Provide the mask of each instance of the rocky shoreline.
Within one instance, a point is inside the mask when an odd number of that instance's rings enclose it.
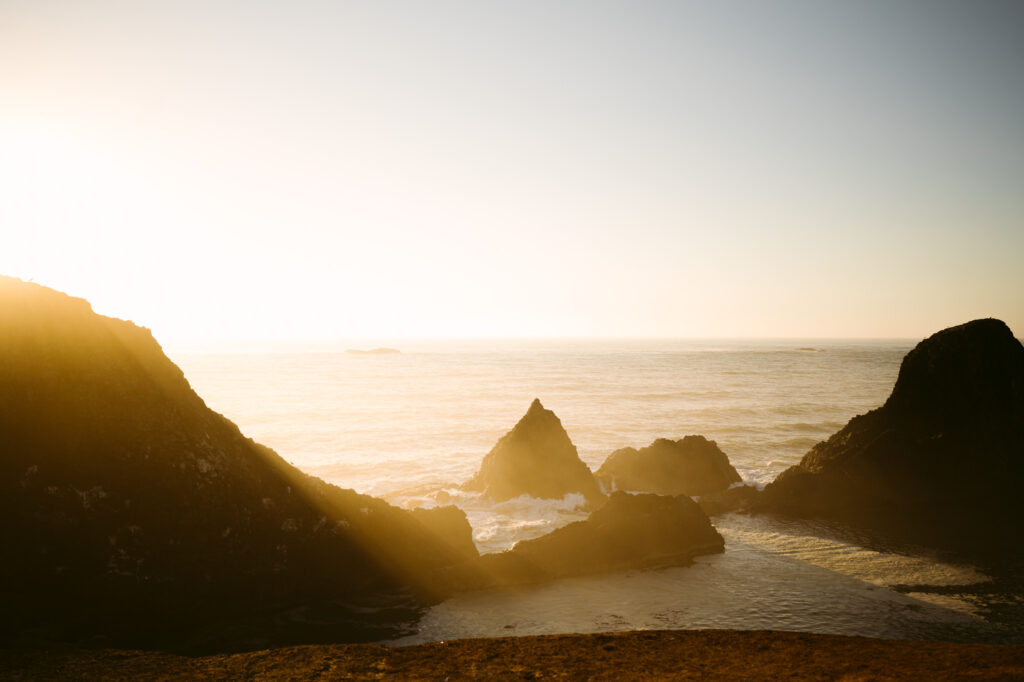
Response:
[[[871,661],[870,677],[920,670],[981,670],[982,650],[1020,663],[1021,647],[969,650],[958,644],[890,643],[779,633],[720,631],[569,635],[480,640],[387,649],[356,643],[388,639],[398,623],[415,622],[424,608],[466,591],[543,583],[567,577],[690,564],[694,556],[725,551],[725,541],[709,517],[733,510],[834,521],[875,538],[898,537],[1004,563],[1010,612],[1019,610],[1020,504],[1017,488],[1024,468],[1024,346],[998,320],[978,320],[933,334],[906,356],[890,400],[822,442],[762,492],[746,486],[715,442],[696,435],[613,452],[596,476],[583,461],[558,417],[535,399],[522,419],[491,449],[466,487],[496,502],[525,495],[550,500],[576,494],[590,516],[499,553],[479,555],[466,514],[456,507],[406,510],[306,475],[205,405],[146,328],[95,314],[88,303],[24,281],[0,279],[0,429],[7,442],[0,463],[0,538],[11,559],[1,564],[0,643],[22,648],[0,651],[1,678],[133,677],[267,677],[374,676],[396,670],[421,678],[480,676],[654,677],[704,671],[747,677],[802,673],[833,675],[836,667]],[[838,651],[832,659],[814,663],[820,651]]]
[[[884,640],[843,636],[771,631],[697,630],[693,631],[653,631],[457,640],[396,648],[367,644],[341,644],[290,647],[245,653],[192,657],[153,652],[120,650],[42,649],[0,650],[0,677],[8,680],[165,679],[253,680],[296,679],[450,679],[584,679],[588,680],[729,679],[1013,679],[1024,677],[1024,645],[1004,645]]]

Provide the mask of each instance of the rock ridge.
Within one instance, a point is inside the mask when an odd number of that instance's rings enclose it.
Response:
[[[88,303],[42,286],[4,277],[0,286],[0,534],[6,558],[0,565],[0,606],[5,614],[0,639],[30,632],[73,641],[91,637],[138,646],[205,646],[189,639],[201,624],[232,621],[265,623],[256,640],[287,643],[292,634],[274,640],[277,614],[305,609],[336,614],[304,622],[302,640],[380,637],[356,617],[362,607],[392,599],[388,594],[408,593],[415,604],[435,600],[434,575],[442,568],[477,557],[466,515],[454,508],[411,514],[374,498],[338,488],[300,472],[271,450],[245,437],[234,423],[209,409],[146,328],[94,313]],[[249,646],[236,640],[224,646]]]

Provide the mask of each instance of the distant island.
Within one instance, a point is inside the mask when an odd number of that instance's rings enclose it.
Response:
[[[358,355],[378,355],[399,354],[400,352],[398,349],[383,347],[368,349],[346,349],[344,353]]]

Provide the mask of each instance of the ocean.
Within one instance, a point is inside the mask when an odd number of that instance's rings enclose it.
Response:
[[[884,403],[912,341],[481,340],[392,342],[398,353],[346,353],[373,346],[345,344],[210,351],[178,350],[169,353],[207,404],[299,468],[342,487],[377,496],[403,508],[455,504],[467,512],[479,551],[493,553],[586,516],[575,508],[583,499],[537,500],[526,497],[494,504],[457,488],[477,470],[484,455],[521,417],[535,397],[558,415],[583,460],[594,470],[618,447],[644,447],[657,438],[699,434],[717,442],[746,482],[762,486],[855,416]],[[404,644],[467,637],[664,628],[778,629],[892,638],[973,641],[1023,641],[1020,628],[997,617],[1006,591],[985,589],[992,581],[983,568],[936,558],[928,550],[887,549],[825,524],[732,514],[713,519],[726,541],[726,553],[697,559],[694,566],[562,580],[544,586],[463,594],[431,608],[394,643]]]

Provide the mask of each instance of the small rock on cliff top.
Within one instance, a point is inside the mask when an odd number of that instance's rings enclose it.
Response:
[[[742,479],[730,463],[726,454],[719,449],[716,443],[698,435],[690,435],[679,440],[657,439],[650,446],[637,450],[633,448],[623,448],[612,453],[594,475],[608,488],[646,492],[664,495],[677,495],[700,496],[725,490],[732,484]]]
[[[581,459],[557,416],[535,399],[526,413],[510,432],[503,436],[485,457],[478,472],[464,487],[468,490],[481,491],[489,498],[499,501],[525,495],[538,498],[559,499],[570,493],[581,493],[590,504],[596,503],[604,499],[591,471]]]
[[[894,389],[884,406],[851,420],[843,429],[810,450],[799,464],[783,472],[766,488],[754,507],[808,516],[825,516],[854,520],[877,529],[917,533],[921,542],[1005,546],[1008,533],[1020,536],[1019,519],[1024,517],[1020,485],[1024,472],[1024,348],[1002,321],[984,318],[938,332],[918,344],[904,359]]]

